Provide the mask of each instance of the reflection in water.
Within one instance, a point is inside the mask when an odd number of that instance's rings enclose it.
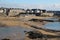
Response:
[[[0,39],[6,38],[10,38],[12,40],[21,40],[19,39],[24,38],[25,34],[24,33],[25,30],[28,30],[29,32],[30,29],[19,27],[5,27],[7,28],[1,27],[0,30]]]
[[[55,30],[60,30],[60,22],[50,22],[46,24],[42,27],[45,28]]]

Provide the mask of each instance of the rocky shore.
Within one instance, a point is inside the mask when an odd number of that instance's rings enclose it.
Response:
[[[41,29],[40,31],[40,27],[41,27],[47,23],[49,23],[44,21],[42,22],[38,20],[36,21],[37,20],[33,21],[29,21],[34,18],[35,19],[44,19],[46,17],[0,17],[0,27],[17,27],[17,26],[25,28],[34,30],[38,30],[39,32],[44,33],[50,35],[50,34],[55,35],[57,35],[55,33],[57,32],[52,33],[51,30]],[[34,39],[30,39],[27,37],[26,36],[24,40],[32,40]],[[51,38],[51,40],[57,40],[57,38]],[[37,29],[34,28],[38,27],[37,28]],[[49,18],[48,16],[47,18]],[[41,40],[43,40],[42,38]],[[48,40],[50,40],[49,38]],[[51,32],[48,32],[49,31]],[[58,39],[59,39],[59,38],[58,37]],[[37,40],[38,40],[38,39],[37,38]],[[39,38],[39,40],[40,40],[40,39]],[[44,38],[44,40],[45,40],[45,39]]]

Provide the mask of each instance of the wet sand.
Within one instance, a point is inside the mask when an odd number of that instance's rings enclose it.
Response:
[[[4,24],[5,27],[18,27],[16,26],[25,28],[29,29],[34,30],[36,29],[33,28],[29,26],[33,26],[42,27],[44,23],[45,24],[48,22],[39,22],[27,21],[33,18],[29,17],[30,18],[19,17],[0,17],[0,22],[1,28]],[[23,39],[23,38],[19,40],[32,40],[34,39],[30,39],[26,37]],[[60,38],[56,39],[58,38],[51,38],[51,40],[58,40]],[[40,30],[38,31],[43,31],[41,32],[45,33],[44,31]],[[19,38],[21,37],[17,35],[17,38]],[[40,19],[38,16],[37,19]],[[7,38],[11,38],[9,37],[7,36]],[[18,33],[17,33],[17,34],[21,35]],[[11,39],[13,37],[12,35]],[[37,17],[32,17],[35,18]],[[47,34],[48,33],[46,33],[46,34]],[[14,36],[15,36],[15,35],[14,34]],[[16,40],[16,39],[15,38],[15,40]],[[49,40],[50,40],[50,39],[49,38]]]
[[[26,17],[25,19],[18,17],[19,18],[15,17],[0,17],[0,22],[2,25],[11,26],[20,26],[27,27],[32,25],[37,26],[42,26],[43,24],[43,22],[36,22],[28,21],[29,19],[27,21]]]
[[[28,31],[28,29],[33,30],[34,28],[32,28],[29,26],[34,25],[34,26],[42,26],[42,23],[39,22],[32,22],[32,21],[29,21],[25,19],[23,20],[24,19],[19,17],[17,18],[17,17],[0,17],[0,26],[2,28],[2,30],[0,29],[1,30],[1,33],[0,34],[2,34],[2,35],[0,35],[0,39],[7,38],[12,40],[17,40],[18,38],[19,40],[26,40],[24,38],[21,38],[22,35],[20,34],[21,26],[23,28],[24,31],[23,32],[25,31],[25,28]],[[18,28],[20,27],[20,30],[16,28]],[[7,32],[5,32],[5,29]],[[5,33],[3,33],[4,31]],[[24,35],[24,33],[22,33]],[[10,28],[12,28],[10,29]],[[4,30],[2,31],[2,30]],[[8,34],[7,33],[8,32]],[[4,34],[6,34],[4,35]],[[16,29],[16,30],[15,30]],[[8,30],[8,31],[7,30]],[[12,31],[12,32],[11,31]],[[2,35],[3,35],[3,36]],[[20,38],[21,38],[21,39]]]

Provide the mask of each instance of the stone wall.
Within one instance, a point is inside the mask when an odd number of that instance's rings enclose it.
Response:
[[[46,16],[54,16],[54,13],[41,13],[41,15]]]

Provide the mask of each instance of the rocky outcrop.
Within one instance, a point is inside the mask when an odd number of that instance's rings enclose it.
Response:
[[[55,30],[47,29],[40,27],[41,28],[34,26],[30,26],[32,27],[39,30],[39,32],[43,33],[42,34],[54,36],[59,36],[60,38],[60,30]]]

